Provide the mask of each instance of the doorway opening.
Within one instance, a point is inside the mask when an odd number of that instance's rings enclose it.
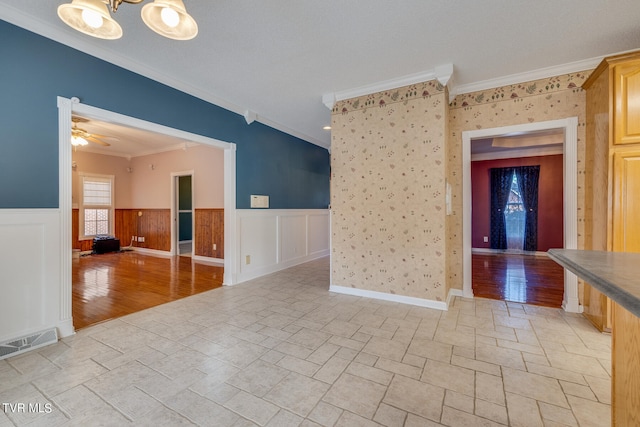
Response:
[[[235,199],[236,191],[235,171],[236,167],[235,144],[221,141],[123,115],[80,103],[77,98],[69,99],[58,97],[59,151],[59,169],[60,173],[59,188],[60,224],[62,248],[69,248],[62,251],[60,265],[61,273],[60,290],[61,312],[61,335],[65,336],[73,334],[72,301],[72,148],[70,143],[72,132],[72,116],[78,116],[123,126],[140,131],[146,131],[223,150],[224,164],[224,248],[224,270],[222,274],[222,285],[233,285],[236,281],[235,262],[234,262],[236,243],[235,231],[236,227]],[[146,168],[153,170],[156,166],[150,163]]]
[[[463,194],[463,296],[472,298],[474,294],[472,286],[472,243],[471,146],[474,139],[507,137],[524,133],[559,130],[564,134],[563,151],[563,179],[564,183],[563,204],[563,247],[569,249],[577,249],[577,127],[578,123],[577,116],[565,119],[496,128],[465,131],[462,136],[463,142],[462,150],[463,164],[462,190]],[[562,306],[565,311],[572,312],[581,312],[578,297],[578,281],[576,276],[565,270],[564,275],[564,290]]]
[[[194,241],[194,212],[193,171],[174,174],[172,174],[173,180],[173,189],[174,193],[173,202],[174,212],[172,216],[174,225],[176,229],[173,245],[176,255],[191,257],[193,253]]]

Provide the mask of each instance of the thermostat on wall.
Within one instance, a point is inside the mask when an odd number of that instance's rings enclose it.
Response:
[[[251,200],[250,204],[251,208],[269,208],[269,196],[263,195],[252,195],[250,196]]]

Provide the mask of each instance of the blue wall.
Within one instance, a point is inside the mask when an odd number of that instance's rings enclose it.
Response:
[[[243,117],[227,110],[0,20],[0,208],[58,208],[58,150],[57,97],[77,97],[86,104],[193,133],[237,144],[237,208],[248,209],[251,194],[270,195],[270,208],[327,208],[329,203],[329,155],[327,150],[256,122],[248,126]]]

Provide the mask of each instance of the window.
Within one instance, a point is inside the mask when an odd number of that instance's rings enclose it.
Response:
[[[519,250],[523,250],[525,230],[526,218],[524,206],[518,180],[517,175],[514,171],[508,199],[504,211],[507,241],[507,249]]]
[[[107,175],[98,175],[80,174],[81,185],[80,198],[81,196],[80,228],[83,239],[90,239],[97,235],[106,234],[111,234],[113,219],[113,189],[114,177]]]

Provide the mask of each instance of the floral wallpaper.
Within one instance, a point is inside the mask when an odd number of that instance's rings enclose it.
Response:
[[[447,106],[447,91],[436,80],[343,101],[336,104],[332,112],[332,177],[331,184],[333,285],[351,287],[439,301],[445,300],[450,288],[462,289],[462,131],[498,127],[578,116],[578,248],[584,246],[584,223],[585,93],[581,87],[591,71],[586,71],[459,95]],[[452,215],[446,216],[444,194],[446,180],[452,185]]]
[[[506,126],[526,123],[578,117],[578,247],[582,248],[584,244],[584,175],[586,107],[586,95],[581,86],[592,71],[586,71],[476,92],[458,95],[450,105],[449,136],[447,144],[447,178],[452,186],[452,199],[453,215],[447,217],[447,256],[448,285],[453,288],[462,289],[462,185],[462,131]]]
[[[448,120],[447,94],[445,88],[436,81],[423,83],[343,101],[336,104],[332,113],[332,158],[331,197],[332,221],[332,259],[333,285],[356,288],[432,300],[443,301],[446,297],[446,224],[444,195],[446,159],[445,154]]]

